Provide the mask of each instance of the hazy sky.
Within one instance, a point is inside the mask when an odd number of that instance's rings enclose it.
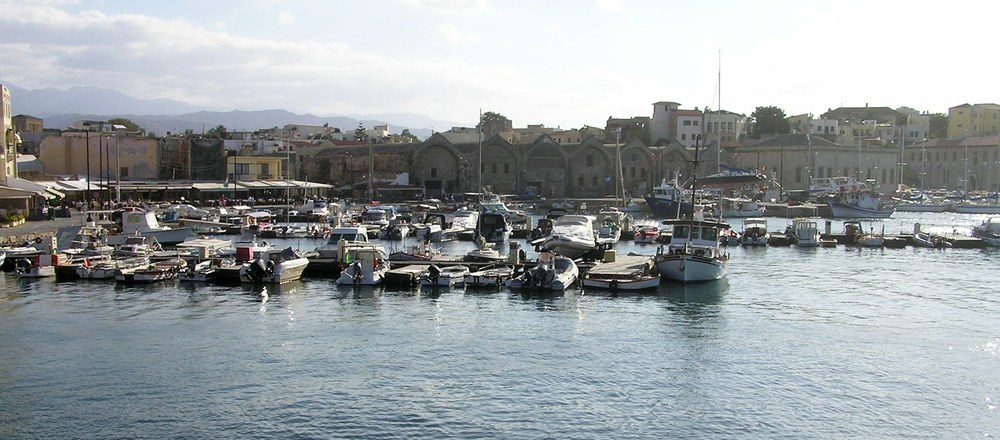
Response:
[[[943,112],[960,103],[998,102],[998,2],[830,1],[717,1],[549,0],[217,1],[48,1],[0,0],[0,80],[28,89],[83,85],[114,88],[138,98],[170,98],[220,111],[280,108],[323,115],[361,115],[394,112],[418,113],[435,118],[473,124],[480,110],[503,113],[518,126],[541,123],[553,127],[604,126],[607,117],[650,116],[655,101],[676,101],[684,108],[717,107],[749,115],[757,106],[775,105],[790,115],[821,112],[841,106],[909,106],[922,111]],[[721,102],[716,93],[721,58]]]

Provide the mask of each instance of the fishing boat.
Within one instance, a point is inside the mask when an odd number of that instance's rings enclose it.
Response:
[[[537,264],[532,268],[527,270],[517,277],[509,279],[506,284],[508,288],[518,290],[527,290],[531,289],[540,290],[563,291],[571,286],[579,276],[579,269],[573,260],[567,257],[548,252],[541,252],[538,256]]]
[[[659,186],[654,187],[651,194],[645,196],[646,204],[654,217],[670,219],[680,218],[684,216],[690,216],[692,212],[692,208],[688,200],[685,200],[682,189],[676,179],[669,181],[663,179]]]
[[[77,277],[81,279],[101,280],[114,279],[117,272],[124,269],[136,269],[146,267],[151,263],[148,257],[114,258],[107,256],[102,257],[95,257],[85,258],[75,269]]]
[[[731,227],[722,221],[705,219],[703,210],[697,209],[693,193],[690,205],[691,215],[686,219],[667,220],[667,223],[674,227],[670,244],[659,246],[654,261],[661,278],[686,283],[718,280],[726,276],[730,256],[720,248],[721,233]],[[696,145],[694,157],[693,170],[698,168],[698,149]],[[692,188],[697,188],[697,176],[692,173]]]
[[[457,265],[442,267],[435,265],[430,265],[427,272],[420,276],[420,286],[441,287],[450,287],[458,285],[464,285],[466,276],[470,274],[470,270],[468,266],[461,265]]]
[[[733,218],[760,217],[765,215],[765,207],[757,201],[747,198],[743,198],[723,197],[718,200],[716,211],[716,218]]]
[[[263,252],[256,258],[250,262],[243,265],[240,271],[240,281],[244,283],[273,283],[282,284],[300,279],[309,261],[308,259],[290,247],[281,250],[273,249]]]
[[[871,218],[875,219],[888,218],[892,215],[895,210],[895,206],[883,202],[876,192],[864,190],[850,191],[845,191],[834,194],[828,201],[829,207],[834,218]]]

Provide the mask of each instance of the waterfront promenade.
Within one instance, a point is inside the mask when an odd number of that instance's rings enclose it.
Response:
[[[50,220],[28,221],[21,225],[5,228],[0,228],[0,246],[16,245],[39,236],[49,236],[53,235],[61,228],[69,226],[78,226],[83,224],[87,214],[81,212],[71,211],[71,217],[63,217]]]

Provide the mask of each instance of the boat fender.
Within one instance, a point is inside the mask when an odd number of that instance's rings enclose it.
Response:
[[[31,260],[27,258],[23,258],[16,261],[16,268],[19,273],[25,273],[31,270],[32,264]]]

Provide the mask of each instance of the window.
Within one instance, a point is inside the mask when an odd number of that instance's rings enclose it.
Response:
[[[494,162],[495,163],[491,163],[491,173],[493,174],[497,174],[497,164]]]
[[[119,177],[123,177],[125,178],[129,177],[128,168],[126,167],[121,167],[119,171]]]
[[[236,163],[234,169],[235,169],[235,173],[239,175],[246,175],[250,174],[250,164],[242,163]]]
[[[635,178],[636,176],[636,168],[631,166],[630,171],[631,178]]]
[[[509,163],[504,163],[504,172],[505,174],[509,174],[510,170]]]
[[[437,168],[431,168],[430,172],[430,176],[433,177],[437,177]]]
[[[849,172],[849,168],[848,167],[844,167],[842,176],[848,176]]]
[[[886,180],[887,174],[887,169],[883,168],[882,171],[881,176],[881,180],[883,183],[887,182],[887,178]]]
[[[688,126],[692,125],[692,121],[688,120],[684,120],[683,123],[684,126]]]
[[[596,187],[598,183],[598,179],[597,176],[592,176],[592,184],[591,182],[592,187]]]
[[[895,168],[889,170],[889,182],[896,182],[895,172]]]
[[[578,185],[579,187],[583,187],[584,185],[584,177],[582,174],[578,176]]]
[[[692,120],[692,125],[697,126],[699,125],[699,121],[698,120],[694,120],[693,122]]]
[[[681,140],[686,140],[686,134],[681,134]]]
[[[594,166],[594,162],[593,157],[592,155],[587,155],[585,158],[585,162],[587,167],[592,167]]]
[[[269,172],[269,164],[264,163],[260,165],[260,174],[265,175],[271,174]]]
[[[957,161],[957,152],[953,152],[953,156],[952,161]]]
[[[827,175],[827,177],[833,177],[832,167],[827,167],[826,171]],[[845,173],[846,175],[846,172]]]
[[[936,152],[935,155],[935,161],[940,161],[940,156],[939,152]]]
[[[640,167],[640,178],[645,179],[646,177],[646,170],[643,166],[641,169]]]
[[[817,172],[818,174],[819,175],[815,176],[821,178],[825,176],[823,176],[823,168],[819,167],[821,168],[817,168]]]

